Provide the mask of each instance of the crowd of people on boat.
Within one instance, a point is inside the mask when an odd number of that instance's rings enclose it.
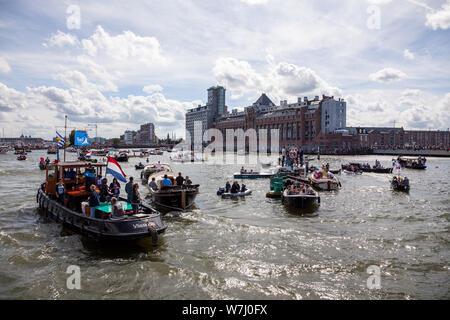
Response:
[[[296,146],[284,146],[281,150],[281,156],[279,159],[279,165],[283,167],[292,167],[290,168],[296,167],[303,166],[304,162],[304,153],[302,149]]]
[[[237,181],[234,181],[232,185],[231,185],[229,181],[227,181],[225,187],[225,193],[229,193],[234,194],[244,192],[248,190],[245,184],[244,185],[243,183],[241,187]]]
[[[405,176],[403,179],[399,176],[394,176],[392,182],[395,185],[409,186],[409,179]]]
[[[314,195],[315,193],[315,192],[312,187],[306,184],[302,183],[293,183],[288,189],[288,194],[290,195],[305,194]]]
[[[183,187],[187,187],[192,185],[192,182],[189,176],[183,177],[181,172],[179,172],[177,177],[172,181],[168,176],[166,173],[161,181],[161,190],[167,189],[169,187],[176,186]],[[159,187],[154,176],[152,179],[149,184],[149,185],[153,190],[158,191]]]

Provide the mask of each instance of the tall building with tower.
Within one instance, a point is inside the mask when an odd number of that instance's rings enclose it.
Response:
[[[197,108],[189,109],[186,114],[186,138],[191,140],[187,142],[192,144],[196,143],[201,145],[204,132],[208,129],[214,127],[216,120],[227,113],[226,98],[225,100],[226,89],[221,86],[214,86],[207,89],[207,102],[205,106],[199,105]],[[195,138],[199,141],[194,141],[195,125],[198,129],[198,137]]]

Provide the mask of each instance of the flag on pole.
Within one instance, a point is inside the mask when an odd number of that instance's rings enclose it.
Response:
[[[125,183],[127,182],[126,179],[126,175],[123,171],[121,167],[114,158],[112,158],[108,156],[107,168],[106,169],[106,174],[110,174],[115,178]]]
[[[65,140],[62,135],[60,135],[56,130],[56,135],[57,135],[56,139],[59,147],[64,147],[65,145]]]

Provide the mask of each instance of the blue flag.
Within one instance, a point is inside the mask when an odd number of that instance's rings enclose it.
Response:
[[[75,134],[75,146],[85,146],[90,145],[89,140],[88,142],[88,137],[87,133],[80,131],[76,131]]]

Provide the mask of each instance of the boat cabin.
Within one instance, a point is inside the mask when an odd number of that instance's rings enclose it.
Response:
[[[103,168],[107,166],[103,164],[80,162],[61,162],[57,163],[48,164],[46,171],[46,180],[44,192],[51,197],[56,197],[56,188],[60,179],[64,182],[66,196],[64,205],[75,210],[81,210],[81,203],[87,200],[90,193],[89,188],[97,179],[103,172]]]

